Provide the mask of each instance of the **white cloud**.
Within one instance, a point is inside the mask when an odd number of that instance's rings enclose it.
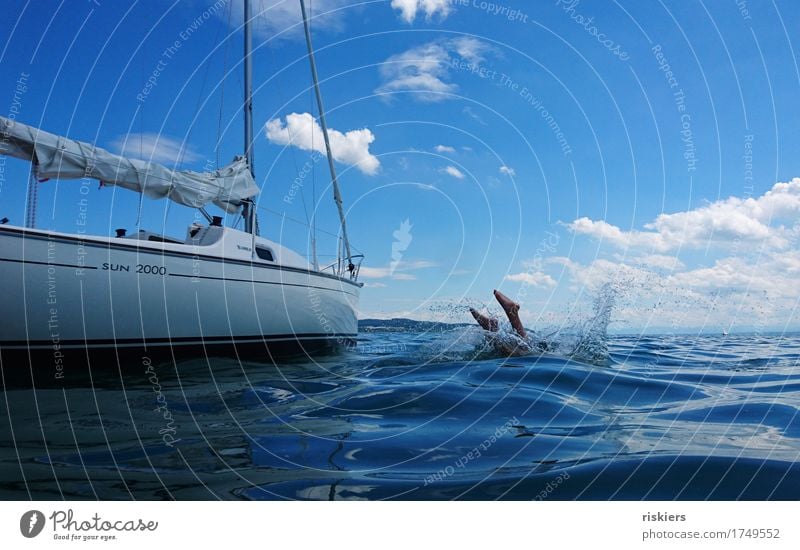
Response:
[[[390,276],[391,270],[389,267],[378,267],[362,266],[360,269],[359,274],[362,278],[373,279],[387,278]]]
[[[395,264],[383,267],[375,267],[365,266],[361,267],[359,273],[361,277],[368,279],[382,279],[389,278],[395,280],[415,280],[416,276],[411,272],[436,266],[437,264],[433,262],[425,260],[418,260],[414,261],[400,261]]]
[[[324,137],[321,128],[312,115],[308,113],[293,113],[286,116],[286,124],[279,119],[272,119],[266,123],[266,135],[270,142],[282,145],[293,145],[304,150],[314,150],[321,153],[325,153]],[[345,133],[329,128],[328,132],[330,138],[332,153],[335,160],[342,163],[355,166],[365,174],[374,175],[378,171],[380,164],[379,159],[370,153],[369,146],[375,139],[371,131],[365,128],[356,130],[352,130]]]
[[[678,257],[658,254],[651,254],[635,258],[632,262],[651,267],[672,271],[680,270],[685,268],[685,264],[680,261]]]
[[[271,39],[277,36],[281,38],[303,39],[302,17],[299,2],[292,0],[261,0],[253,3],[254,31],[257,35],[266,39]],[[351,4],[350,0],[316,0],[305,3],[313,31],[326,30],[338,31],[343,29],[346,10],[340,9]],[[243,22],[243,2],[233,0],[230,4],[232,11],[230,21],[233,29],[240,29]],[[215,11],[217,17],[227,22],[229,16],[227,7]]]
[[[512,178],[516,176],[516,173],[514,169],[505,165],[504,165],[499,168],[500,173],[508,176]]]
[[[384,82],[375,92],[380,93],[389,93],[401,91],[415,91],[414,97],[420,101],[435,102],[447,99],[447,94],[453,93],[458,87],[454,84],[445,82],[449,72],[447,64],[448,54],[447,50],[440,43],[429,43],[390,57],[380,66],[380,73]]]
[[[767,254],[755,261],[749,257],[730,257],[719,259],[710,267],[701,267],[674,274],[668,278],[668,282],[676,287],[687,287],[699,290],[715,290],[720,289],[755,292],[767,292],[771,295],[795,299],[800,298],[800,287],[795,283],[800,273],[800,251],[786,251]]]
[[[463,113],[480,124],[486,126],[487,124],[479,115],[475,113],[473,109],[469,106],[465,106],[462,110]]]
[[[537,272],[527,271],[519,273],[506,275],[504,279],[514,282],[518,282],[537,287],[555,287],[557,283],[551,276],[542,272]]]
[[[434,149],[436,152],[441,153],[455,153],[455,148],[451,147],[452,146],[440,145],[436,145]]]
[[[484,54],[495,51],[492,47],[478,38],[468,36],[464,36],[447,41],[449,46],[459,56],[468,62],[477,65],[485,61]]]
[[[438,189],[434,186],[429,184],[417,183],[411,183],[410,185],[414,186],[414,187],[424,191],[435,191]]]
[[[548,258],[545,263],[550,264],[561,265],[563,270],[568,276],[567,281],[574,285],[574,289],[584,288],[595,290],[609,281],[618,280],[622,277],[639,280],[644,277],[648,270],[642,267],[633,267],[623,263],[614,262],[606,259],[597,259],[586,265],[564,257]]]
[[[460,37],[426,43],[390,57],[382,64],[379,71],[384,83],[375,92],[381,94],[410,91],[415,99],[426,102],[439,102],[447,99],[458,90],[458,86],[450,81],[452,55],[459,56],[470,63],[479,64],[484,61],[484,55],[493,50],[488,44],[474,37]]]
[[[448,16],[451,10],[450,8],[451,0],[392,0],[391,5],[393,8],[400,11],[400,17],[408,23],[412,23],[419,12],[421,16],[424,12],[425,18],[429,20],[438,13],[444,18]]]
[[[800,226],[800,178],[795,178],[787,183],[776,183],[771,190],[756,198],[745,198],[731,197],[713,202],[692,210],[670,214],[661,214],[652,222],[645,225],[643,230],[626,231],[603,220],[595,221],[585,217],[574,220],[566,226],[577,234],[589,235],[622,248],[639,247],[664,252],[682,247],[689,248],[701,248],[711,244],[729,244],[740,242],[751,244],[762,244],[770,248],[786,249]],[[788,229],[782,222],[792,224]]]
[[[118,137],[111,143],[111,147],[121,155],[130,158],[139,158],[143,160],[155,162],[160,164],[171,165],[194,162],[201,159],[201,156],[190,149],[185,144],[178,140],[154,133],[138,133]]]
[[[453,177],[457,179],[463,179],[466,177],[460,170],[453,166],[448,166],[442,170],[442,172]]]

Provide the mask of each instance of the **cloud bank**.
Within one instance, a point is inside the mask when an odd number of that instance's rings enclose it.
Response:
[[[562,256],[539,258],[532,270],[507,276],[506,280],[543,288],[556,288],[561,296],[597,295],[610,284],[619,300],[614,315],[618,328],[651,327],[679,332],[683,329],[724,330],[735,329],[751,331],[797,329],[800,300],[800,251],[796,246],[800,231],[800,177],[777,183],[761,195],[752,197],[728,197],[689,210],[662,214],[642,227],[625,230],[604,220],[578,219],[564,225],[576,235],[594,238],[606,245],[597,249],[594,258],[586,262]],[[607,246],[618,251],[610,254]]]
[[[645,225],[643,230],[624,230],[603,220],[593,220],[583,216],[566,225],[575,234],[591,236],[620,248],[645,248],[660,252],[665,252],[682,248],[692,249],[703,248],[709,245],[720,245],[742,242],[780,249],[787,248],[800,229],[800,178],[794,178],[789,182],[777,183],[767,192],[756,198],[745,198],[731,197],[713,202],[692,210],[660,215],[653,221]]]

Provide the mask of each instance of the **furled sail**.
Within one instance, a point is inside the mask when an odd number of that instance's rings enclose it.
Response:
[[[0,116],[0,153],[34,162],[38,168],[36,173],[39,178],[75,179],[90,178],[138,192],[152,199],[168,198],[179,204],[197,208],[213,203],[231,213],[237,212],[243,201],[257,194],[259,190],[254,181],[244,157],[237,157],[229,165],[212,172],[197,172],[189,170],[174,170],[156,163],[122,157],[90,144],[51,134],[36,128]]]

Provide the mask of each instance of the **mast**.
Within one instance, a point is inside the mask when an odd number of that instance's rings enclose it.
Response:
[[[318,105],[320,123],[324,138],[329,168],[331,174],[334,199],[336,203],[340,220],[343,241],[345,248],[345,252],[348,265],[348,269],[353,275],[351,250],[346,228],[346,223],[338,181],[334,165],[328,132],[324,114],[323,102],[319,85],[308,20],[304,0],[300,0],[306,40],[315,92]]]
[[[26,208],[25,227],[32,229],[36,227],[36,217],[38,206],[38,190],[39,184],[36,172],[36,166],[35,162],[31,162],[30,168],[28,188],[27,193]]]
[[[250,172],[255,181],[253,146],[252,94],[252,34],[251,27],[252,21],[251,0],[244,0],[244,142],[245,154]],[[244,230],[248,233],[255,234],[255,206],[252,199],[247,199],[243,204],[242,215],[244,219]]]

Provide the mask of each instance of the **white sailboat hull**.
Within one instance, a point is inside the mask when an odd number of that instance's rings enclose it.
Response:
[[[303,351],[306,347],[346,345],[357,337],[356,310],[361,286],[346,279],[303,268],[253,260],[246,234],[226,229],[227,241],[210,247],[75,235],[0,226],[0,276],[5,290],[0,294],[0,309],[4,318],[0,326],[0,350],[5,360],[13,353],[41,352],[53,359],[68,350],[113,350],[119,355],[135,349],[147,354],[166,349],[173,353],[187,351],[198,355],[237,352],[246,349],[266,357],[277,349]]]

